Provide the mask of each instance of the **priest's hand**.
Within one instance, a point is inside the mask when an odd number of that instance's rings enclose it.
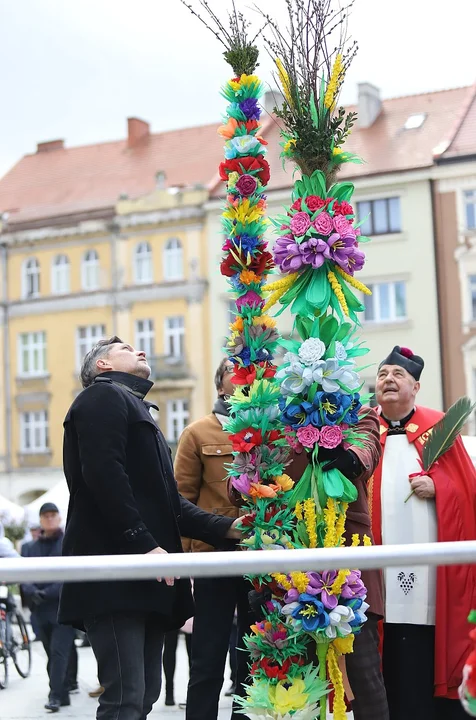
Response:
[[[413,492],[421,499],[429,499],[435,497],[435,486],[433,481],[430,477],[426,475],[421,476],[417,477],[410,480],[411,487]]]

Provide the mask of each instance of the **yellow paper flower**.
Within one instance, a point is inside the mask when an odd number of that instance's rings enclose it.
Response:
[[[253,318],[253,325],[257,326],[258,325],[264,325],[269,328],[273,328],[276,326],[276,322],[274,319],[267,315],[260,315],[262,316],[257,316]]]
[[[296,145],[296,141],[293,137],[284,144],[283,149],[284,152],[289,154],[295,147]]]
[[[311,498],[307,498],[304,502],[304,517],[306,524],[306,528],[309,538],[309,548],[317,548],[316,515],[316,509],[314,500]]]
[[[335,720],[346,720],[346,713],[345,694],[342,674],[337,662],[337,658],[334,646],[331,644],[328,649],[327,660],[329,675],[335,693],[334,698],[333,716]]]
[[[284,96],[289,106],[292,107],[292,102],[291,87],[288,75],[280,58],[276,58],[275,62],[277,67],[279,80],[283,91]]]
[[[348,508],[348,503],[342,503],[341,511],[338,516],[337,521],[335,526],[336,538],[336,545],[340,547],[343,543],[343,537],[345,530],[346,513]]]
[[[231,188],[235,187],[236,183],[239,179],[240,176],[238,172],[234,171],[228,174],[228,187]]]
[[[302,520],[303,519],[302,510],[302,506],[300,502],[297,502],[294,510],[294,514],[298,520]]]
[[[281,474],[283,475],[273,477],[273,482],[281,487],[284,492],[286,492],[292,489],[294,485],[294,481],[286,474]]]
[[[274,707],[276,712],[282,715],[301,709],[306,705],[309,696],[305,691],[305,682],[300,678],[294,678],[293,680],[281,681],[276,685],[270,685],[269,692],[269,697]]]
[[[239,333],[243,332],[244,326],[244,322],[242,317],[238,316],[237,316],[234,322],[229,326],[231,331],[234,333]]]
[[[328,498],[327,505],[324,511],[324,515],[326,530],[324,541],[324,547],[336,547],[336,534],[335,530],[336,520],[337,519],[335,502],[332,498]]]
[[[292,587],[292,584],[288,579],[286,575],[282,573],[272,573],[271,575],[274,580],[284,588],[289,591]]]
[[[306,589],[309,584],[309,579],[306,573],[298,571],[295,571],[290,573],[291,580],[294,587],[301,593],[305,593]]]
[[[332,70],[331,75],[324,98],[324,104],[326,108],[332,110],[335,104],[336,96],[344,77],[344,68],[342,60],[342,56],[339,52],[336,57]]]
[[[372,546],[372,542],[370,538],[370,537],[365,534],[364,533],[363,540],[364,546]]]
[[[260,81],[258,76],[254,75],[248,75],[242,74],[240,80],[242,86],[247,87],[248,87],[253,84],[260,84]]]
[[[339,147],[334,147],[333,150],[333,155],[335,156],[339,155],[343,153],[343,150]]]
[[[348,635],[348,636],[340,638],[336,638],[332,643],[339,654],[349,654],[353,652],[354,636],[353,634]]]
[[[352,542],[351,546],[354,547],[359,546],[360,544],[360,538],[359,534],[356,533],[352,535]]]
[[[347,577],[350,573],[350,570],[346,569],[341,569],[338,573],[337,577],[332,586],[331,590],[332,594],[336,595],[336,596],[340,594],[344,583]]]
[[[245,198],[235,207],[230,205],[222,214],[223,217],[242,224],[250,224],[259,220],[264,213],[264,208],[256,205],[255,206],[251,206],[249,198]]]

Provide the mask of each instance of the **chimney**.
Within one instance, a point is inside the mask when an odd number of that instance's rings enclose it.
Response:
[[[381,101],[379,88],[369,83],[358,83],[358,126],[361,128],[367,128],[371,127],[379,115],[381,110]]]
[[[277,89],[271,89],[265,92],[262,105],[267,113],[272,114],[275,107],[279,109],[281,108],[283,104],[284,98],[281,92]]]
[[[131,148],[136,146],[150,136],[150,127],[149,123],[137,118],[127,118],[128,126],[128,147]]]
[[[51,151],[60,150],[64,149],[64,140],[60,139],[58,140],[49,141],[45,142],[41,142],[37,144],[37,153],[49,152]]]

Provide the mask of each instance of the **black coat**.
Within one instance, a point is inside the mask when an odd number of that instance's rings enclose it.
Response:
[[[171,553],[182,552],[181,535],[196,538],[217,546],[226,547],[230,542],[224,540],[232,519],[206,513],[179,495],[174,478],[170,451],[161,432],[151,416],[144,397],[152,386],[152,382],[123,373],[107,372],[97,377],[95,382],[75,399],[64,421],[64,471],[71,492],[62,555],[143,554],[159,546]],[[194,613],[189,579],[181,579],[172,588],[157,580],[66,583],[62,591],[59,614],[60,621],[82,627],[83,619],[111,612],[130,611],[156,612],[161,615],[164,630],[180,627]]]
[[[40,614],[44,613],[51,614],[52,610],[56,614],[58,607],[61,583],[23,583],[20,587],[22,597],[25,605],[36,612]],[[48,536],[41,534],[37,540],[26,543],[22,546],[21,553],[23,557],[58,557],[62,555],[62,543],[64,535],[62,531],[58,530],[53,536]],[[42,603],[34,607],[31,602],[31,597],[39,590],[44,591],[45,597]]]

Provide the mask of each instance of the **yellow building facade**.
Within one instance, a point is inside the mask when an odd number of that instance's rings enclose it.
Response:
[[[210,345],[206,332],[209,314],[206,274],[207,268],[204,204],[208,196],[206,190],[160,189],[136,200],[120,199],[111,218],[83,221],[71,226],[40,228],[11,232],[4,226],[1,234],[2,256],[3,333],[0,342],[3,360],[2,416],[0,450],[4,462],[0,476],[0,493],[24,505],[53,485],[61,477],[63,419],[72,401],[80,390],[79,371],[83,356],[98,340],[115,334],[148,353],[154,386],[147,398],[159,407],[158,421],[172,448],[186,424],[208,412],[213,375],[210,371]]]

